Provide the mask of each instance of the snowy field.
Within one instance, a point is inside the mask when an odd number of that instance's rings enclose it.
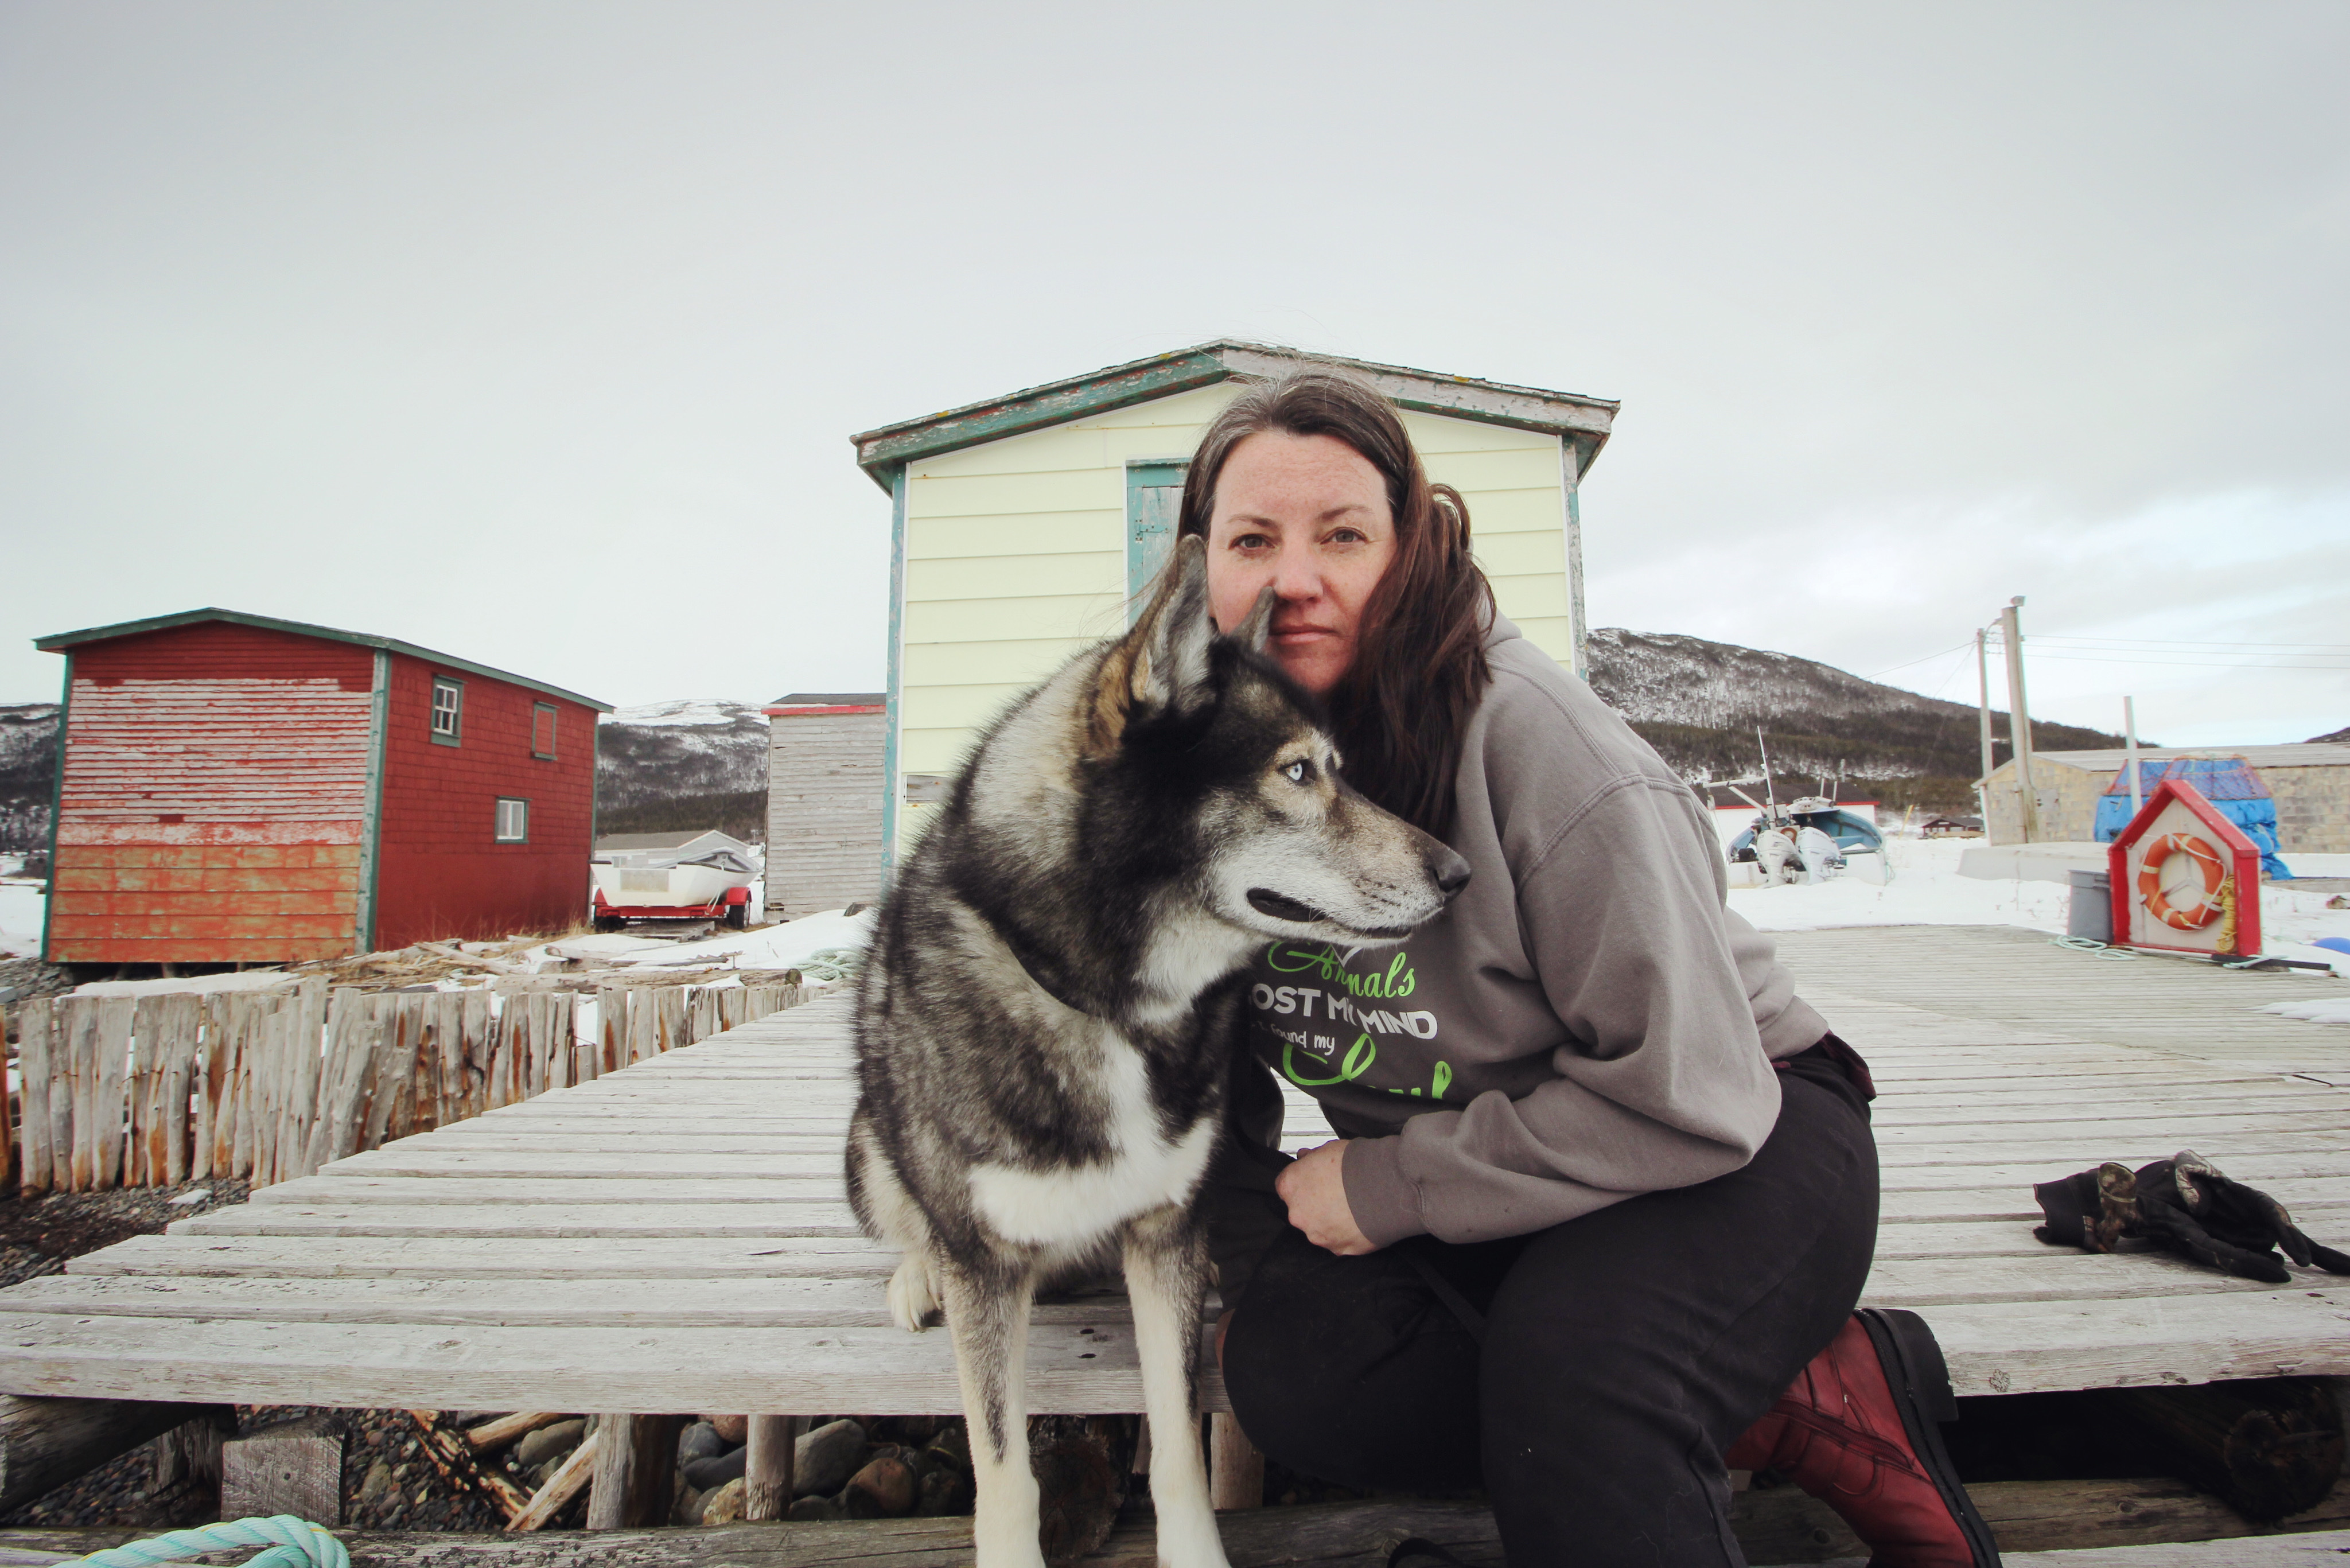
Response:
[[[2067,929],[2070,889],[2049,882],[1967,877],[1958,875],[1960,857],[1981,841],[1887,838],[1894,877],[1881,886],[1871,857],[1855,857],[1848,874],[1823,884],[1731,888],[1729,905],[1762,930],[1801,930],[1874,925],[2007,925],[2062,935]],[[2262,907],[2263,950],[2271,956],[2331,963],[2337,973],[2350,978],[2350,954],[2308,945],[2321,937],[2350,940],[2350,909],[2327,909],[2332,895],[2282,882],[2263,886]],[[2313,870],[2332,870],[2334,857],[2300,857]]]

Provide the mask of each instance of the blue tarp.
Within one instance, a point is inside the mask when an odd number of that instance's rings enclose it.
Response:
[[[2275,809],[2270,791],[2255,771],[2241,758],[2142,760],[2138,763],[2141,794],[2148,797],[2166,778],[2192,785],[2225,817],[2240,828],[2261,852],[2262,873],[2274,879],[2291,879],[2292,874],[2281,858]],[[2097,804],[2094,836],[2099,843],[2112,843],[2131,819],[2129,775],[2126,764]]]

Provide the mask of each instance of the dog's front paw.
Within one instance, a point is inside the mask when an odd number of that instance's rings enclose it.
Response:
[[[927,1259],[910,1253],[902,1259],[887,1287],[887,1302],[892,1322],[911,1334],[924,1332],[930,1314],[940,1305],[938,1296]]]

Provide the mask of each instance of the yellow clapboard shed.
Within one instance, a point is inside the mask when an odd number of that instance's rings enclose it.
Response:
[[[1123,629],[1131,596],[1152,576],[1170,544],[1184,468],[1204,428],[1242,386],[1278,376],[1301,362],[1295,352],[1228,339],[1157,356],[856,435],[858,463],[891,497],[893,517],[884,861],[920,835],[923,807],[936,801],[984,725],[1014,698],[1090,642]],[[1399,403],[1432,479],[1456,486],[1469,504],[1476,554],[1493,584],[1501,608],[1534,642],[1580,673],[1585,667],[1577,485],[1608,437],[1616,402],[1399,367],[1315,356],[1364,373]]]

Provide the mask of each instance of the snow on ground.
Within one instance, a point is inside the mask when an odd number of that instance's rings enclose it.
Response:
[[[76,995],[107,997],[134,997],[157,994],[266,990],[286,983],[287,977],[281,970],[273,968],[192,976],[130,981],[105,981],[84,983],[76,989]]]
[[[2350,997],[2337,997],[2294,1002],[2279,1002],[2267,1005],[2257,1011],[2322,1023],[2350,1024]]]
[[[0,881],[0,957],[33,957],[39,953],[46,903],[45,884],[26,881]]]
[[[853,917],[838,910],[811,914],[792,921],[743,932],[726,931],[701,940],[679,942],[610,932],[569,939],[517,956],[533,962],[546,958],[629,959],[638,967],[696,967],[719,964],[740,969],[785,969],[804,967],[818,953],[840,950],[861,950],[869,939],[875,916],[869,906]]]
[[[1957,864],[1971,841],[1887,838],[1894,878],[1881,887],[1870,857],[1855,857],[1846,875],[1822,884],[1731,888],[1729,906],[1763,930],[1798,930],[1842,927],[1908,924],[2009,925],[2062,935],[2067,928],[2071,889],[2053,883],[1960,877]],[[2267,955],[2332,964],[2335,973],[2350,978],[2350,955],[2308,945],[2320,938],[2350,939],[2350,909],[2329,909],[2330,892],[2303,890],[2286,881],[2262,887],[2262,945]]]
[[[2070,889],[2049,883],[1963,877],[1957,873],[1960,858],[1971,841],[1954,839],[1907,839],[1888,836],[1886,842],[1894,877],[1879,886],[1872,857],[1854,857],[1846,875],[1821,884],[1731,888],[1729,906],[1762,930],[1794,930],[1877,925],[2012,925],[2062,934],[2066,928]]]

